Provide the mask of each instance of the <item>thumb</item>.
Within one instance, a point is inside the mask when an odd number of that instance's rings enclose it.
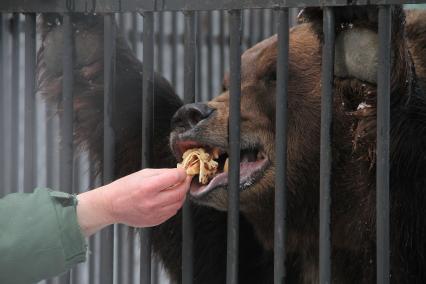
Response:
[[[171,169],[167,171],[158,175],[149,177],[145,179],[145,185],[147,188],[147,190],[158,191],[160,191],[164,189],[183,182],[185,181],[187,177],[186,172],[182,169]]]

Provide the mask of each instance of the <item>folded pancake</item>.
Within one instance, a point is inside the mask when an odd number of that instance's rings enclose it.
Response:
[[[218,169],[218,163],[213,159],[218,157],[217,153],[211,154],[207,152],[202,148],[194,148],[188,150],[184,153],[182,159],[184,160],[176,166],[180,168],[185,168],[187,174],[192,176],[199,175],[199,183],[203,184],[207,184],[210,180],[216,173]]]

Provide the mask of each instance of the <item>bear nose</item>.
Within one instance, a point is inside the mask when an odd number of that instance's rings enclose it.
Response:
[[[200,103],[189,104],[185,105],[178,110],[173,117],[171,123],[172,129],[179,128],[183,128],[186,130],[193,128],[201,121],[209,117],[214,110],[206,105],[208,104]]]

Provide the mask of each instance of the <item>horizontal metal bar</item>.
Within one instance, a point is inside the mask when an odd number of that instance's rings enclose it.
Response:
[[[268,0],[218,0],[214,1],[208,0],[164,0],[160,1],[144,0],[123,0],[119,1],[113,0],[76,0],[72,1],[66,0],[35,0],[31,1],[25,0],[2,0],[0,3],[0,12],[37,12],[41,13],[46,12],[95,12],[99,13],[116,12],[132,12],[155,11],[203,10],[225,10],[240,9],[263,8],[294,7],[319,6],[348,6],[348,0],[290,0],[286,1]],[[368,5],[415,4],[426,3],[426,0],[410,0],[406,1],[392,0],[357,0],[350,5]]]
[[[382,6],[379,10],[379,59],[377,93],[377,160],[376,183],[377,187],[376,198],[377,208],[376,212],[377,216],[377,236],[376,241],[377,245],[377,284],[386,284],[390,282],[390,226],[389,191],[390,155],[389,151],[390,143],[390,105],[391,57],[391,7]]]

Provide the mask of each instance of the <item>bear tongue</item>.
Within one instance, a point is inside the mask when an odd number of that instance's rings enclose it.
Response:
[[[226,186],[228,183],[228,173],[224,172],[217,175],[211,180],[209,184],[205,185],[201,185],[195,177],[192,181],[190,188],[190,193],[194,198],[200,197],[205,194],[219,186]],[[267,161],[265,160],[262,160],[254,162],[246,162],[240,163],[240,185],[243,184],[251,179],[253,174],[262,169]]]

